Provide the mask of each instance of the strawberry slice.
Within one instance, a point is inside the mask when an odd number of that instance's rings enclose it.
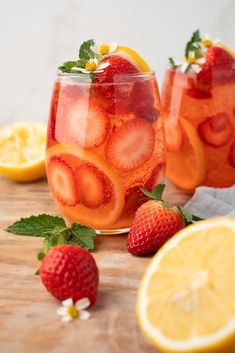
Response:
[[[154,168],[149,178],[146,182],[144,186],[144,188],[151,192],[154,187],[159,183],[161,182],[162,184],[164,181],[164,175],[165,167],[165,163],[161,162]]]
[[[52,193],[58,201],[67,206],[75,206],[79,201],[77,189],[77,184],[75,176],[71,167],[62,158],[58,157],[53,157],[48,161],[47,172],[49,185]]]
[[[113,192],[113,188],[111,183],[108,177],[100,170],[91,163],[84,163],[80,165],[82,166],[77,167],[75,171],[79,188],[79,197],[82,204],[89,208],[93,208],[94,209],[99,207],[99,206],[107,204],[111,199]]]
[[[230,139],[232,135],[233,128],[228,115],[227,113],[219,113],[214,116],[209,117],[201,123],[198,127],[198,132],[200,137],[203,141],[205,143],[211,146],[216,147],[220,147],[226,144]]]
[[[50,117],[48,123],[48,140],[49,142],[52,138],[54,141],[55,137],[55,132],[56,118],[58,106],[59,97],[61,88],[61,86],[59,82],[56,82],[54,86],[54,87],[52,95],[50,110]]]
[[[233,143],[230,149],[229,154],[229,155],[228,159],[230,164],[234,169],[235,167],[235,143]]]
[[[136,169],[141,166],[151,158],[153,154],[155,143],[155,132],[152,126],[144,120],[138,119],[132,119],[123,124],[121,127],[117,128],[113,135],[109,140],[106,146],[106,157],[110,164],[119,169],[123,171],[128,171]]]
[[[95,102],[89,103],[83,99],[79,99],[65,106],[63,110],[59,110],[57,115],[56,130],[56,140],[60,143],[73,143],[83,148],[93,148],[98,146],[102,144],[106,138],[110,127],[110,123],[109,118],[104,109],[100,105]]]

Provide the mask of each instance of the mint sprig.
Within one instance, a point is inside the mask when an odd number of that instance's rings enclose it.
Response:
[[[198,31],[197,29],[192,35],[191,38],[186,45],[185,52],[185,57],[188,58],[189,56],[189,52],[193,52],[195,53],[195,57],[197,58],[201,57],[201,48],[200,44],[202,40],[199,29]]]
[[[59,70],[65,73],[77,73],[78,71],[74,68],[78,67],[80,68],[84,68],[86,67],[86,63],[89,59],[97,57],[93,49],[95,43],[94,39],[90,39],[82,43],[80,47],[78,56],[79,58],[78,60],[70,61],[68,61],[64,63],[58,67]]]
[[[166,185],[164,184],[157,184],[159,185],[155,186],[151,192],[143,188],[140,189],[145,196],[147,196],[146,200],[155,200],[159,202],[163,206],[167,208],[171,208],[173,205],[166,201],[162,199],[162,196]],[[199,221],[204,219],[194,215],[192,215],[189,211],[184,208],[180,206],[174,206],[178,209],[182,216],[184,220],[185,226],[186,226],[193,223],[193,221]]]
[[[94,239],[96,235],[95,230],[89,227],[75,223],[70,226],[72,227],[67,227],[65,222],[63,218],[46,214],[42,214],[37,216],[31,216],[27,218],[22,218],[18,221],[8,227],[5,231],[19,235],[33,236],[38,237],[44,237],[44,250],[38,254],[38,259],[42,260],[45,255],[54,246],[62,244],[68,244],[80,246],[88,250],[94,250]]]

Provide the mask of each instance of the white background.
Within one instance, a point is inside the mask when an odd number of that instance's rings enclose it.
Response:
[[[195,29],[201,28],[202,33],[210,33],[212,37],[220,37],[225,44],[235,49],[235,0],[104,0],[0,0],[0,68],[1,72],[0,95],[0,125],[10,121],[23,120],[47,120],[51,91],[57,66],[64,61],[75,58],[81,42],[90,38],[94,38],[102,42],[116,41],[117,43],[129,46],[139,51],[155,71],[160,86],[169,56],[180,58],[183,52],[187,40]]]

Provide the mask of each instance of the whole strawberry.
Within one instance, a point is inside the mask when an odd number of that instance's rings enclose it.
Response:
[[[186,225],[191,223],[194,220],[199,220],[199,218],[190,214],[184,209],[180,207],[171,205],[167,202],[162,200],[162,195],[165,185],[160,184],[154,188],[151,193],[144,189],[141,189],[143,193],[147,196],[149,200],[138,208],[135,216],[134,221],[128,236],[127,249],[131,254],[136,256],[152,254],[156,252],[165,242]]]
[[[80,247],[66,244],[53,247],[43,259],[40,269],[40,275],[42,282],[45,286],[50,294],[60,301],[70,298],[75,302],[80,299],[86,297],[90,300],[91,305],[94,305],[96,301],[98,285],[98,268],[92,255],[84,249]]]

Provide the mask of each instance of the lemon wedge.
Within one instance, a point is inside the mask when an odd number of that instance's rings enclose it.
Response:
[[[5,126],[0,129],[0,173],[10,179],[17,181],[22,181],[24,182],[37,180],[45,176],[45,155],[46,133],[46,125],[39,122],[21,122]]]
[[[151,70],[148,64],[147,63],[137,52],[130,48],[125,46],[118,46],[117,49],[117,53],[125,59],[129,60],[132,64],[136,66],[137,69],[141,72],[150,72]]]
[[[235,353],[235,347],[235,247],[235,219],[220,217],[199,222],[182,230],[167,242],[153,258],[144,276],[138,295],[137,313],[140,326],[145,334],[160,351],[171,353],[216,353]]]

